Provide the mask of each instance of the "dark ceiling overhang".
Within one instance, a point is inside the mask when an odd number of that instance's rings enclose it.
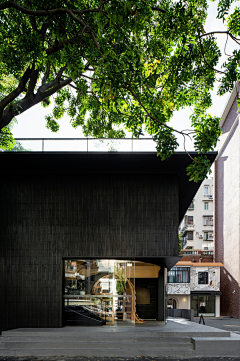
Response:
[[[125,256],[127,257],[121,256],[111,256],[105,257],[107,256],[99,257],[87,257],[87,256],[83,258],[86,259],[106,259],[130,261],[134,261],[137,262],[137,261],[145,263],[150,264],[156,265],[162,267],[166,267],[168,271],[169,270],[182,258],[178,256],[166,256],[160,257],[156,256],[156,257],[136,256],[137,257],[131,256],[133,257]],[[64,259],[82,259],[82,257],[77,255],[69,257],[64,257]]]
[[[178,176],[179,184],[179,224],[202,182],[195,183],[189,180],[186,171],[187,166],[191,164],[192,161],[190,157],[199,157],[198,153],[190,151],[189,155],[184,152],[178,152],[174,154],[166,161],[161,161],[160,157],[157,157],[156,152],[85,152],[17,152],[0,152],[0,167],[2,175],[41,174],[152,174],[173,174]],[[211,152],[206,154],[212,164],[217,156],[217,152]]]

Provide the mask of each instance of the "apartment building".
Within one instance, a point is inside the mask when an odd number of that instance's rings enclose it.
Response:
[[[189,207],[179,227],[179,233],[181,234],[182,246],[182,250],[181,252],[183,257],[182,261],[203,262],[212,262],[213,259],[214,245],[213,211],[214,207],[213,200],[214,197],[213,178],[204,180]]]

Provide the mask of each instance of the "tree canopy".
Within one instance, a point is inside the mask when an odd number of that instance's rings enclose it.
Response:
[[[82,127],[85,136],[116,138],[124,137],[124,130],[131,131],[134,137],[138,137],[144,132],[152,135],[159,156],[164,160],[171,156],[178,146],[176,133],[193,138],[195,150],[202,155],[194,159],[188,170],[191,179],[197,181],[204,178],[210,165],[204,153],[214,149],[221,132],[218,118],[206,113],[212,102],[210,93],[216,80],[220,81],[219,94],[230,91],[238,77],[239,49],[233,52],[221,69],[217,68],[221,52],[217,45],[216,36],[219,31],[206,33],[204,29],[208,6],[206,0],[188,0],[184,1],[160,0],[20,0],[0,2],[0,128],[1,132],[0,146],[7,149],[14,145],[14,139],[11,132],[11,122],[19,115],[39,103],[46,107],[53,101],[54,109],[46,118],[46,126],[54,132],[59,130],[58,120],[66,114],[70,115],[70,121],[73,127]],[[240,11],[237,7],[232,14],[228,13],[232,0],[220,0],[218,4],[218,17],[226,23],[225,35],[239,46],[240,24]],[[192,130],[179,131],[173,129],[169,124],[174,111],[189,106],[194,109],[191,116]]]

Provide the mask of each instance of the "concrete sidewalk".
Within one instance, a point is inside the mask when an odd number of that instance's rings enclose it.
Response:
[[[181,318],[169,318],[166,325],[150,322],[143,327],[113,327],[109,326],[95,327],[68,327],[52,329],[18,329],[2,332],[0,339],[0,356],[42,356],[91,357],[95,356],[102,357],[136,357],[143,356],[162,357],[166,356],[177,357],[208,356],[232,356],[236,357],[240,355],[240,335],[208,326],[201,325]]]

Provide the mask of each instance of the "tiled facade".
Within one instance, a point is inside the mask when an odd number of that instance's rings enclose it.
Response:
[[[222,136],[220,141],[218,158],[215,163],[215,258],[215,262],[221,262],[225,265],[221,270],[221,289],[222,293],[221,300],[221,315],[240,318],[240,291],[239,287],[240,281],[240,241],[239,243],[240,230],[240,141],[239,113],[237,106],[237,99],[239,95],[238,85],[237,83],[226,107],[220,124],[222,128]]]

